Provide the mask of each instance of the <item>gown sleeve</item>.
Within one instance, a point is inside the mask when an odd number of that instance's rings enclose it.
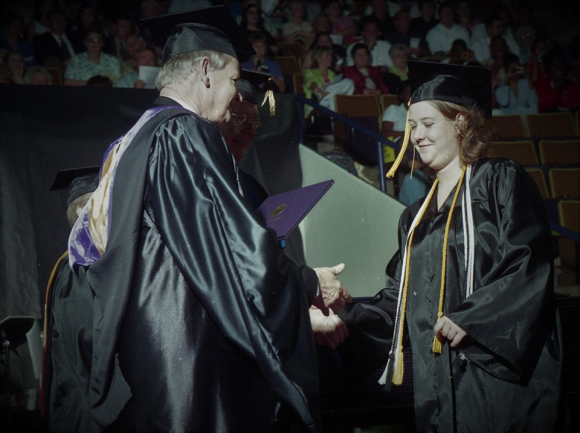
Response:
[[[491,169],[474,176],[472,189],[474,196],[481,194],[488,205],[473,202],[476,229],[475,286],[473,293],[447,316],[471,336],[458,347],[466,357],[489,373],[501,379],[516,382],[523,381],[532,370],[551,331],[555,310],[555,298],[553,290],[553,268],[551,234],[545,209],[536,186],[526,171],[515,162],[496,160]]]

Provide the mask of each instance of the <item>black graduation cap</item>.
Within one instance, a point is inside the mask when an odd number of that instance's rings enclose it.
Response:
[[[468,107],[479,106],[486,118],[491,118],[492,95],[491,80],[491,70],[483,67],[455,65],[420,61],[408,61],[409,77],[412,93],[411,104],[423,101],[437,100],[455,103],[462,106]]]
[[[237,58],[241,63],[251,57],[255,52],[233,17],[224,6],[217,6],[209,8],[200,9],[182,13],[172,14],[141,20],[142,23],[151,34],[156,43],[164,46],[163,63],[180,54],[196,51],[207,50],[225,53]]]
[[[87,193],[95,191],[98,185],[100,166],[92,166],[88,167],[76,168],[62,170],[58,172],[52,185],[49,191],[59,190],[68,188],[67,206],[77,198]]]
[[[258,88],[268,81],[272,76],[271,74],[244,69],[242,69],[240,74],[241,78],[236,83],[236,88],[244,100],[256,105],[258,104],[257,97]]]

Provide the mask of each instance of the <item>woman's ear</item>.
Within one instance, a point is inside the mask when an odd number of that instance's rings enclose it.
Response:
[[[461,134],[464,129],[465,115],[464,113],[459,113],[456,115],[455,124],[455,129],[459,135],[460,134]]]

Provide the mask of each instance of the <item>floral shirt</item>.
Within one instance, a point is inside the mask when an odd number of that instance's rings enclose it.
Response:
[[[119,60],[116,57],[102,52],[99,64],[96,64],[89,60],[87,52],[83,52],[83,53],[73,56],[68,66],[65,71],[64,78],[81,81],[85,81],[94,76],[98,75],[102,75],[110,78],[113,83],[121,76]]]

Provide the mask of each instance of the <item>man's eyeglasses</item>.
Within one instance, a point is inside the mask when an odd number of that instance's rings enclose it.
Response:
[[[235,126],[241,129],[245,129],[251,124],[256,131],[260,128],[262,124],[262,120],[259,118],[248,119],[247,115],[243,113],[233,113],[232,111],[231,115],[234,122]]]

